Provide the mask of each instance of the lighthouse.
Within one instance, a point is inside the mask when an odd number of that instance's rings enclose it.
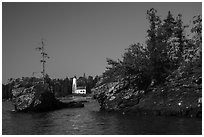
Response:
[[[72,89],[72,93],[76,93],[77,89],[77,87],[76,83],[77,85],[76,80],[76,75],[73,79]]]
[[[86,86],[83,86],[77,87],[77,82],[76,75],[73,79],[72,90],[72,94],[86,94]]]

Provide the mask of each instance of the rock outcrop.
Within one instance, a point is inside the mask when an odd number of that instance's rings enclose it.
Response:
[[[56,99],[53,92],[50,89],[48,85],[49,84],[44,84],[41,82],[35,82],[31,84],[31,83],[25,81],[21,81],[17,83],[16,83],[12,91],[13,98],[12,100],[16,111],[26,112],[29,111],[33,111],[37,112],[42,111],[48,111],[63,108],[82,107],[85,105],[79,102],[70,102],[68,103],[62,102]]]
[[[94,92],[94,96],[98,101],[101,107],[101,110],[112,111],[124,111],[128,108],[130,107],[138,104],[141,97],[144,93],[144,91],[142,90],[140,91],[133,87],[131,87],[129,86],[127,81],[119,81],[121,82],[116,82],[104,84],[92,90]]]
[[[127,81],[123,80],[119,82],[106,83],[93,89],[94,96],[100,104],[101,110],[112,111],[118,111],[124,113],[130,113],[135,112],[133,113],[151,114],[160,115],[175,116],[198,117],[202,117],[202,77],[201,68],[194,68],[188,67],[189,70],[185,70],[185,68],[180,68],[169,76],[166,81],[163,85],[154,86],[150,87],[145,91],[136,89],[138,88],[130,85]]]

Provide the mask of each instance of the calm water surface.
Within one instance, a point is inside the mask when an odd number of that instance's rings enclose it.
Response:
[[[48,135],[53,134],[61,135],[70,134],[76,134],[81,135],[86,134],[98,134],[102,135],[107,134],[111,135],[116,134],[118,135],[123,134],[137,134],[141,135],[145,134],[149,135],[154,134],[202,134],[202,120],[200,119],[181,118],[171,117],[156,117],[132,115],[125,115],[114,113],[100,112],[98,103],[93,100],[85,104],[85,107],[83,108],[63,109],[49,112],[37,113],[20,113],[12,112],[13,107],[11,103],[7,101],[2,103],[2,134],[25,134],[29,135],[34,134],[38,134],[42,135],[44,134]]]

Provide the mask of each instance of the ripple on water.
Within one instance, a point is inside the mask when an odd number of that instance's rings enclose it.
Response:
[[[173,117],[159,117],[149,116],[127,115],[123,115],[116,113],[108,113],[99,111],[99,106],[96,101],[92,101],[85,103],[85,108],[65,109],[57,110],[44,113],[19,113],[11,111],[13,107],[10,102],[2,102],[2,135],[11,134],[39,134],[37,135],[44,134],[46,135],[53,134],[57,135],[62,134],[76,135],[75,134],[81,135],[86,134],[102,135],[113,134],[136,134],[134,135],[141,134],[139,135],[148,134],[202,134],[202,120],[200,119],[179,118]]]

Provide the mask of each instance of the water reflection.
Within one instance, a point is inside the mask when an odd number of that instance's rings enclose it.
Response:
[[[141,135],[145,134],[149,135],[154,134],[158,135],[161,134],[201,134],[202,127],[202,123],[201,119],[178,118],[174,117],[155,117],[134,115],[136,114],[128,115],[124,115],[116,113],[100,112],[99,110],[99,106],[95,101],[88,103],[86,103],[84,108],[67,109],[63,109],[49,112],[45,113],[19,113],[11,112],[12,108],[11,103],[3,102],[2,130],[3,134],[43,134],[47,134],[45,135],[53,134],[57,135],[62,134],[79,134],[77,135],[90,134],[110,135],[117,134],[137,134]]]

